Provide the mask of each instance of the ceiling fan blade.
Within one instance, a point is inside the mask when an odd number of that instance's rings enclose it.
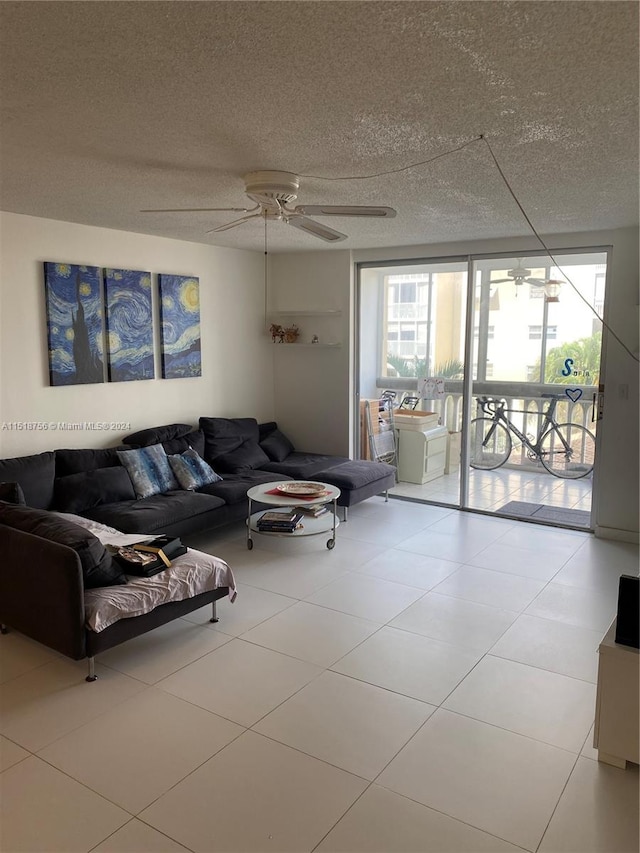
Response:
[[[314,236],[329,242],[335,242],[347,239],[347,235],[343,234],[306,217],[302,216],[291,216],[286,219],[287,223]]]
[[[248,215],[232,221],[221,226],[216,227],[208,230],[204,233],[222,232],[230,229],[242,224],[244,222],[257,217],[261,217],[261,213],[251,213]]]
[[[489,283],[489,284],[494,285],[492,284],[505,283],[514,282],[517,280],[511,277],[507,277],[509,278],[495,279],[491,279]]]
[[[252,208],[241,208],[237,207],[225,208],[191,208],[169,209],[143,209],[138,212],[147,213],[168,213],[191,212],[249,212],[258,209],[259,205]]]
[[[528,283],[538,285],[544,285],[546,280],[532,277],[528,277],[524,280]]]
[[[388,207],[374,206],[330,205],[299,205],[294,208],[294,212],[306,215],[331,215],[360,217],[392,218],[396,216],[396,211],[392,208]]]

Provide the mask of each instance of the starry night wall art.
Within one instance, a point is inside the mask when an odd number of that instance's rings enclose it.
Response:
[[[105,302],[106,314],[107,366],[108,379],[112,382],[154,379],[153,321],[151,293],[151,272],[117,269],[105,269]]]
[[[62,263],[44,262],[48,344],[50,386],[99,383],[104,381],[103,359],[103,338],[102,309],[99,268],[95,267]]]
[[[161,336],[161,361],[163,378],[181,378],[201,376],[200,306],[199,299],[199,281],[198,277],[160,274],[159,281]]]

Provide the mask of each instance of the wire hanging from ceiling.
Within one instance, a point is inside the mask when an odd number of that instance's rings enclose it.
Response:
[[[484,142],[491,156],[494,165],[533,234],[542,246],[553,263],[580,298],[603,326],[635,362],[640,363],[640,358],[628,347],[611,327],[580,292],[572,280],[560,266],[549,248],[534,226],[510,184],[493,151],[485,134],[481,134],[456,147],[440,153],[428,159],[409,164],[405,166],[366,175],[356,175],[333,177],[306,174],[299,177],[316,179],[328,181],[364,180],[395,174],[432,163],[439,159],[461,151],[478,142]]]

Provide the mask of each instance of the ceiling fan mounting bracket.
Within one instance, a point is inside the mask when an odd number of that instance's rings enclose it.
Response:
[[[288,172],[271,170],[249,172],[243,177],[246,195],[258,203],[270,206],[290,203],[296,199],[299,186],[299,178],[296,174]]]

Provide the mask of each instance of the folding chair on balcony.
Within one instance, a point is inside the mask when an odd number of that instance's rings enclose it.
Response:
[[[415,410],[421,398],[417,396],[405,395],[401,401],[398,409],[405,409]]]
[[[378,402],[367,401],[365,406],[367,430],[371,459],[377,462],[386,462],[397,467],[397,457],[396,438],[392,399],[382,397]]]

